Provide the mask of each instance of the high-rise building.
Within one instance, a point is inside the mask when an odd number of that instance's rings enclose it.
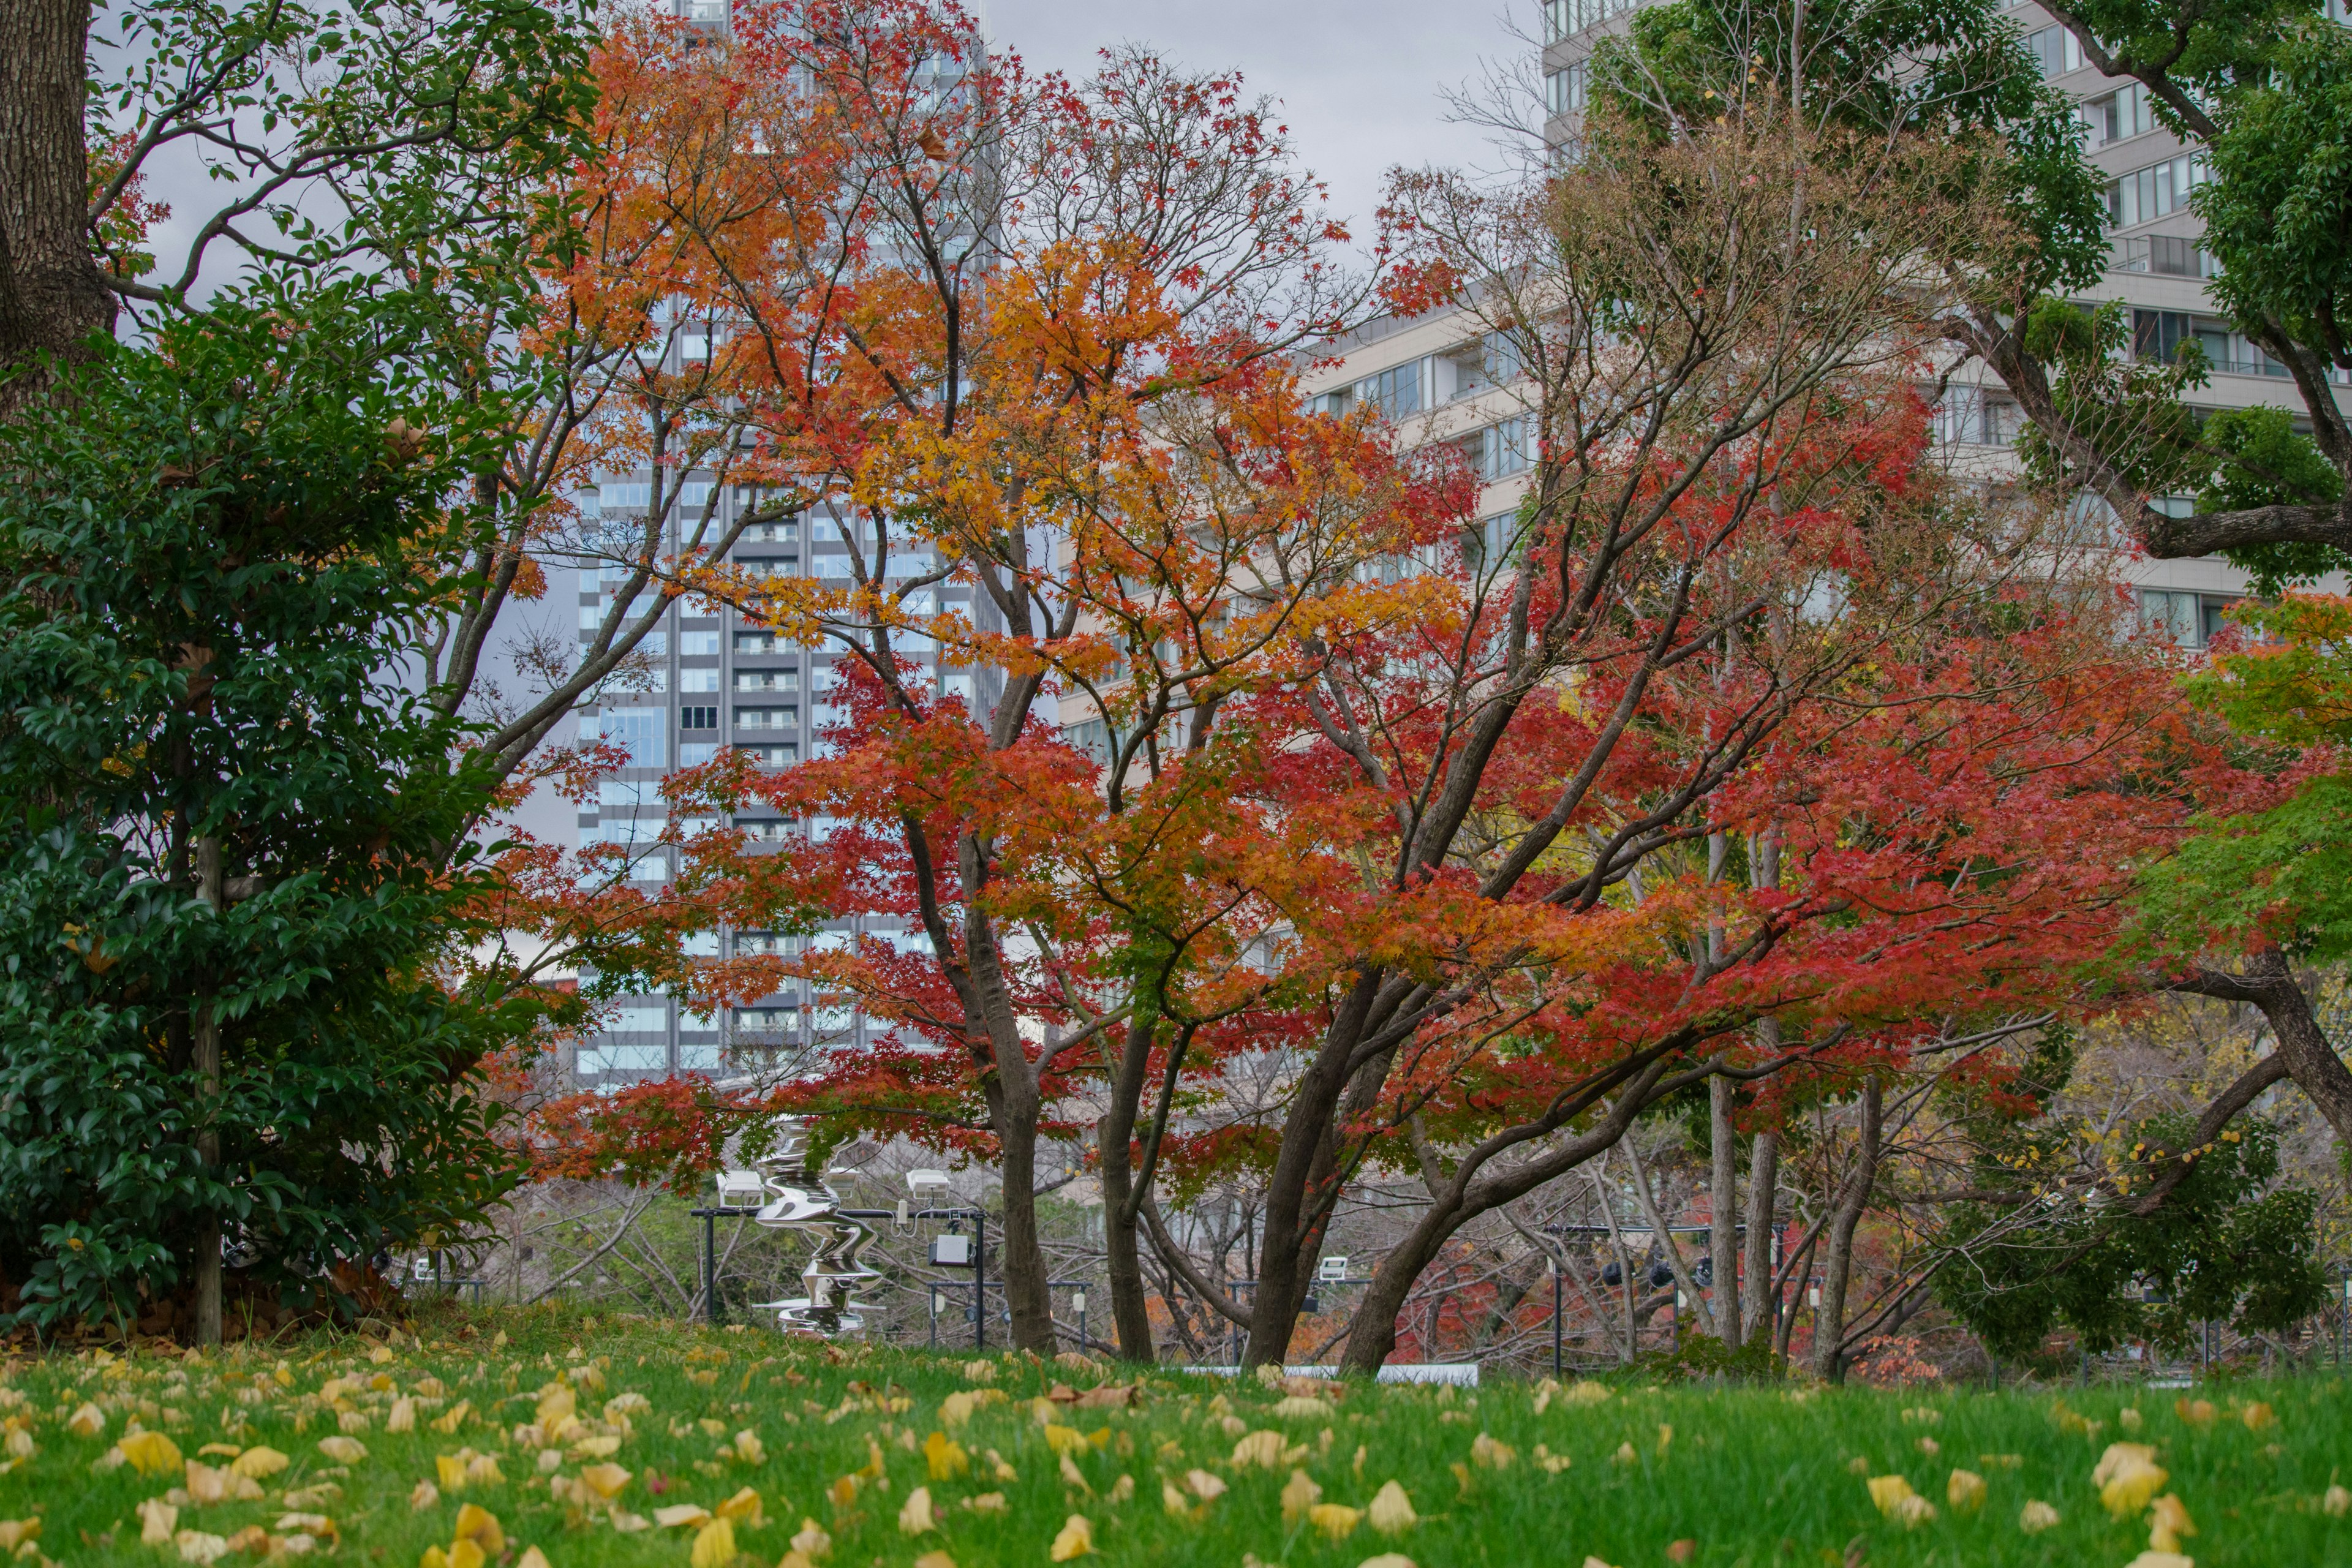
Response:
[[[2038,5],[2022,4],[2007,10],[2047,79],[2075,100],[2088,158],[2107,176],[2106,203],[2112,245],[2105,275],[2083,299],[2085,303],[2120,302],[2130,311],[2135,353],[2168,360],[2185,340],[2199,343],[2213,374],[2191,396],[2192,405],[2208,411],[2269,404],[2300,409],[2287,370],[2231,330],[2207,293],[2214,264],[2199,243],[2202,225],[2189,206],[2189,195],[2206,175],[2200,150],[2178,139],[2157,121],[2147,89],[2136,80],[2110,79],[2087,64],[2077,39]],[[1556,146],[1570,139],[1588,102],[1591,57],[1601,37],[1623,31],[1638,0],[1541,0],[1548,140]],[[2185,560],[2132,559],[2126,563],[2146,623],[2187,647],[2203,647],[2228,605],[2246,593],[2247,576],[2216,556]],[[1937,437],[1961,460],[1995,467],[2023,425],[2021,412],[1990,374],[1973,372],[1955,378],[1937,410]],[[2158,498],[2158,507],[2185,515],[2194,503],[2183,496]],[[2327,0],[2327,15],[2344,23],[2346,0]]]
[[[820,731],[834,722],[839,650],[801,647],[739,615],[698,604],[689,595],[670,603],[661,627],[640,645],[637,668],[577,716],[583,738],[600,737],[626,753],[629,764],[601,781],[596,800],[583,803],[577,821],[581,843],[630,847],[626,876],[641,887],[655,888],[676,874],[676,850],[656,842],[668,820],[660,784],[672,771],[709,762],[723,744],[749,752],[764,767],[783,768],[822,752]],[[850,1009],[820,1006],[796,986],[713,1017],[697,1017],[666,996],[623,998],[604,1036],[579,1051],[574,1070],[591,1082],[621,1082],[677,1072],[719,1072],[742,1064],[744,1053],[863,1041],[863,1020]],[[838,519],[821,510],[746,528],[730,559],[754,577],[849,578],[851,552]],[[922,668],[934,690],[979,710],[994,696],[985,672],[941,667],[929,638],[903,636],[898,652]],[[716,510],[711,533],[754,500],[747,489],[718,487],[709,477],[688,476],[666,529],[674,552],[681,512],[689,534],[705,505]],[[728,822],[680,822],[681,834],[711,825],[740,827],[754,847],[824,836],[831,825],[756,810]],[[640,528],[653,486],[648,476],[604,482],[594,503],[603,518]],[[757,931],[717,931],[689,939],[690,954],[790,952],[795,939]],[[611,610],[626,572],[608,568],[620,581],[607,584],[596,570],[576,573],[582,637],[591,637]],[[879,916],[836,921],[812,942],[844,942],[861,932],[900,941],[901,922]],[[915,610],[974,613],[971,590],[950,583],[928,591]],[[889,559],[892,580],[920,576],[933,568],[929,552],[894,542]]]
[[[842,649],[799,647],[747,617],[684,597],[673,600],[625,669],[576,715],[581,739],[602,738],[629,759],[578,812],[579,844],[627,846],[626,880],[651,890],[677,874],[677,849],[658,842],[669,816],[659,786],[671,773],[710,762],[722,745],[751,753],[763,768],[783,768],[823,752],[822,732],[840,718],[835,704]],[[669,995],[621,997],[603,1034],[577,1049],[572,1070],[585,1085],[608,1086],[677,1073],[726,1073],[869,1038],[863,1016],[796,984],[716,1016],[698,1016]],[[728,558],[748,576],[850,581],[852,551],[843,530],[863,530],[864,559],[874,560],[873,524],[848,507],[827,505],[745,528]],[[717,539],[762,499],[751,487],[724,484],[718,474],[702,469],[665,479],[662,556],[675,556],[682,537]],[[822,933],[803,939],[764,931],[711,930],[688,939],[690,957],[787,952],[872,936],[905,943],[905,921],[878,915],[831,921]],[[619,526],[621,560],[632,555],[657,491],[651,470],[614,473],[579,503],[596,526]],[[940,696],[960,698],[973,713],[985,714],[1002,685],[994,670],[943,668],[929,637],[900,633],[893,645]],[[757,809],[733,818],[679,822],[681,836],[706,826],[735,826],[755,849],[823,838],[833,825]],[[581,640],[592,639],[634,573],[623,564],[575,567]],[[993,606],[952,580],[915,593],[907,605],[911,614],[959,613],[989,626]],[[669,334],[667,370],[679,372],[725,341],[727,322],[689,322],[680,314]],[[894,529],[887,565],[890,587],[933,571],[935,557]],[[716,33],[730,26],[730,0],[667,0],[680,18]],[[650,589],[625,614],[631,622],[654,607],[658,590]]]

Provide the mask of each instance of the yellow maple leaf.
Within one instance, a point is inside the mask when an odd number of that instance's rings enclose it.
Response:
[[[1094,1552],[1090,1521],[1084,1515],[1071,1514],[1052,1542],[1049,1551],[1049,1561],[1055,1563],[1068,1562]]]

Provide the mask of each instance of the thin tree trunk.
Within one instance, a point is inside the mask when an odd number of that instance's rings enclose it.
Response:
[[[1773,1279],[1775,1262],[1770,1247],[1777,1229],[1776,1191],[1778,1173],[1780,1134],[1769,1131],[1759,1132],[1751,1142],[1746,1215],[1747,1236],[1740,1307],[1744,1339],[1771,1333],[1770,1304],[1777,1297]]]
[[[0,8],[0,374],[16,369],[38,353],[71,357],[89,336],[109,329],[115,304],[92,259],[84,216],[89,195],[84,114],[91,0],[11,0]],[[16,375],[0,384],[0,411],[14,409],[39,395],[40,378]]]
[[[1058,1344],[1051,1313],[1049,1277],[1036,1222],[1035,1161],[1042,1101],[1038,1066],[1030,1059],[1013,1007],[992,922],[980,908],[968,905],[964,924],[967,974],[978,1016],[970,1021],[986,1032],[994,1068],[985,1081],[992,1124],[999,1142],[1004,1209],[1002,1232],[1001,1271],[1013,1348],[1051,1355]],[[967,834],[962,846],[962,885],[975,890],[986,886],[984,847]]]
[[[1353,1321],[1342,1365],[1365,1371],[1376,1371],[1394,1347],[1397,1318],[1405,1307],[1416,1280],[1455,1233],[1470,1220],[1560,1177],[1618,1143],[1639,1111],[1654,1099],[1666,1065],[1663,1054],[1627,1086],[1610,1112],[1586,1131],[1509,1168],[1480,1177],[1482,1145],[1466,1155],[1403,1240],[1387,1254],[1376,1268]]]
[[[1737,1349],[1742,1341],[1738,1283],[1737,1167],[1737,1137],[1731,1116],[1736,1086],[1720,1073],[1710,1079],[1711,1177],[1709,1248],[1712,1275],[1711,1296],[1716,1330],[1727,1349]]]
[[[1156,1030],[1151,1022],[1138,1020],[1129,1024],[1115,1068],[1108,1106],[1097,1124],[1097,1145],[1104,1204],[1107,1268],[1119,1354],[1126,1361],[1148,1363],[1157,1361],[1139,1256],[1139,1218],[1130,1153],[1136,1121],[1148,1075],[1150,1050]]]
[[[198,1079],[201,1119],[196,1142],[197,1154],[208,1182],[215,1178],[222,1159],[217,1121],[223,1065],[218,999],[201,995],[194,1005],[194,1063]],[[223,1237],[219,1217],[207,1194],[207,1210],[196,1232],[194,1265],[194,1339],[199,1347],[219,1346],[223,1334]],[[217,920],[223,906],[223,848],[219,837],[209,835],[196,841],[194,855],[199,896]]]
[[[1628,1136],[1623,1145],[1633,1177],[1637,1204],[1657,1237],[1673,1274],[1677,1290],[1688,1300],[1697,1318],[1696,1331],[1712,1337],[1717,1332],[1713,1314],[1703,1294],[1698,1290],[1669,1223],[1658,1206],[1633,1139]]]
[[[2326,1038],[2283,952],[2273,947],[2251,956],[2241,974],[2200,967],[2189,978],[2174,983],[2177,989],[2258,1006],[2270,1025],[2290,1075],[2328,1121],[2343,1148],[2352,1151],[2352,1073]]]
[[[1861,1126],[1856,1160],[1838,1194],[1832,1221],[1813,1349],[1813,1372],[1825,1382],[1842,1380],[1845,1300],[1851,1273],[1853,1237],[1871,1194],[1879,1159],[1883,1106],[1880,1079],[1874,1073],[1865,1078],[1863,1088]]]
[[[1283,1128],[1266,1192],[1265,1244],[1262,1250],[1244,1364],[1281,1364],[1286,1355],[1307,1270],[1301,1257],[1320,1236],[1313,1210],[1318,1170],[1328,1172],[1334,1131],[1350,1079],[1347,1066],[1382,988],[1381,972],[1373,969],[1359,976],[1327,1030],[1324,1042],[1297,1085]]]
[[[1818,1230],[1806,1237],[1794,1258],[1790,1260],[1792,1267],[1788,1270],[1797,1281],[1810,1279],[1810,1262],[1818,1242]],[[1785,1361],[1788,1356],[1799,1312],[1792,1309],[1781,1314],[1775,1336],[1775,1351]],[[1776,1278],[1775,1288],[1780,1288]]]

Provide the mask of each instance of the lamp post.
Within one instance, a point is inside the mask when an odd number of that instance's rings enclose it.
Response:
[[[1562,1374],[1562,1273],[1559,1258],[1554,1256],[1548,1260],[1554,1285],[1554,1308],[1552,1316],[1553,1345],[1553,1377],[1557,1381]]]

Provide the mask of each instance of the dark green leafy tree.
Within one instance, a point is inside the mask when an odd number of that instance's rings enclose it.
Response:
[[[19,1320],[39,1325],[131,1315],[142,1296],[194,1298],[200,1338],[226,1250],[232,1300],[352,1289],[371,1258],[476,1217],[519,1177],[480,1072],[484,1057],[528,1037],[544,1012],[531,995],[457,984],[455,958],[481,931],[482,851],[474,839],[494,782],[467,752],[467,728],[420,700],[402,677],[421,628],[460,582],[436,566],[483,430],[401,370],[412,359],[383,317],[332,291],[309,300],[300,321],[233,303],[168,328],[152,349],[108,348],[75,373],[48,416],[0,426],[0,1267]]]
[[[2080,155],[2080,132],[2069,100],[2045,85],[2015,26],[1991,0],[1677,0],[1636,10],[1624,37],[1604,41],[1595,53],[1594,102],[1667,130],[1704,125],[1766,102],[1789,110],[1821,140],[1823,154],[1852,161],[1887,157],[1906,134],[1959,144],[1976,155],[1955,162],[1951,177],[1959,186],[2002,193],[2016,221],[2016,232],[1976,236],[1987,247],[1966,260],[2002,289],[2076,287],[2095,279],[2105,252],[2100,184]]]
[[[2192,197],[2217,273],[2207,289],[2232,326],[2288,373],[2295,405],[2265,420],[2217,416],[2195,449],[2196,515],[2172,518],[2152,505],[2174,477],[2102,444],[2096,424],[2035,393],[2043,366],[2030,344],[1985,338],[1979,346],[2063,458],[2068,481],[2101,493],[2159,557],[2225,553],[2270,589],[2352,564],[2352,512],[2347,512],[2344,477],[2352,473],[2352,433],[2338,400],[2339,379],[2352,365],[2346,310],[2352,303],[2352,34],[2326,18],[2314,0],[2064,0],[2045,7],[2074,33],[2090,65],[2144,84],[2165,127],[2202,147],[2207,178]]]
[[[2176,1352],[2188,1349],[2200,1323],[2224,1321],[2245,1333],[2281,1333],[2322,1307],[2327,1283],[2316,1256],[2315,1196],[2307,1189],[2280,1183],[2275,1135],[2268,1123],[2253,1118],[2208,1142],[2185,1116],[2156,1118],[2129,1130],[2129,1151],[2105,1182],[2078,1189],[2049,1179],[2041,1155],[2051,1138],[2026,1129],[1981,1147],[1976,1173],[1982,1184],[2012,1192],[2016,1201],[1964,1204],[1952,1211],[1941,1239],[1955,1256],[1937,1276],[1938,1294],[1998,1355],[2028,1356],[2055,1328],[2071,1328],[2094,1352],[2141,1339]],[[2184,1161],[2187,1172],[2170,1184],[2165,1203],[2147,1208],[2130,1195]]]

